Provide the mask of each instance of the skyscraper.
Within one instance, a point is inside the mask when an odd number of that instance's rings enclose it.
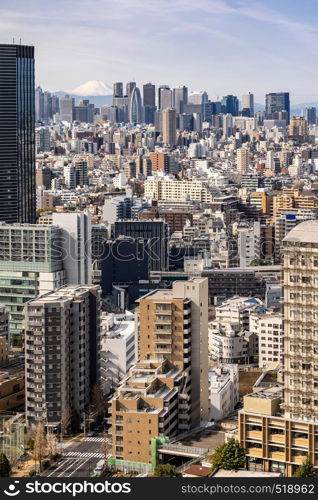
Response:
[[[176,109],[176,113],[180,114],[184,112],[184,104],[188,104],[188,88],[185,86],[178,86],[173,89],[173,105]]]
[[[166,144],[170,146],[172,146],[176,145],[176,112],[175,108],[173,108],[169,107],[169,108],[163,110],[162,113],[162,124],[163,140],[164,144]]]
[[[116,97],[123,97],[123,83],[121,82],[115,82],[113,85],[113,96]]]
[[[163,85],[159,87],[158,92],[158,100],[159,110],[163,110],[172,106],[172,90],[168,87],[170,86]]]
[[[151,83],[147,83],[143,85],[143,105],[146,106],[155,106],[155,85],[154,85]]]
[[[238,116],[239,106],[239,102],[237,97],[233,95],[228,95],[223,97],[222,102],[221,100],[222,113],[226,114],[227,113],[232,115],[233,116]]]
[[[286,111],[287,113],[287,123],[289,123],[290,115],[290,99],[289,92],[282,92],[278,93],[272,93],[266,94],[266,117],[269,119],[279,119],[279,112]]]
[[[250,117],[253,117],[254,115],[254,96],[253,94],[249,92],[248,94],[242,96],[242,112],[243,116],[246,116],[246,114]]]
[[[12,45],[0,44],[0,175],[0,220],[10,223],[18,222],[29,223],[34,223],[36,216],[35,171],[35,95],[34,72],[34,47],[21,45]]]
[[[135,87],[134,87],[131,94],[130,100],[130,104],[129,108],[130,112],[129,118],[131,123],[141,123],[142,121],[142,107],[141,96],[139,88]]]
[[[71,97],[67,95],[65,97],[61,97],[60,100],[60,119],[61,121],[65,121],[69,123],[72,123],[74,118],[74,112],[75,102],[74,98]]]
[[[304,116],[309,126],[317,123],[317,114],[316,107],[308,107],[310,108],[305,108],[304,112]]]

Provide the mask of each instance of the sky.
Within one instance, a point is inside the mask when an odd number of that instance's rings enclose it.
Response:
[[[156,84],[187,85],[190,90],[206,90],[212,100],[227,94],[241,95],[250,91],[254,93],[257,102],[263,103],[265,92],[290,91],[292,103],[318,101],[318,20],[318,0],[37,0],[0,0],[0,43],[12,43],[13,36],[17,44],[22,38],[22,43],[35,45],[36,57],[36,81],[43,89],[53,91],[69,91],[89,80],[101,80],[110,86],[115,81],[135,80],[138,86],[150,81]]]

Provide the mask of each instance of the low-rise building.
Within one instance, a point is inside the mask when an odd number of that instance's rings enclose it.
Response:
[[[283,352],[283,319],[282,314],[275,314],[269,311],[261,313],[253,313],[250,317],[250,332],[255,333],[258,338],[259,346],[259,367],[264,368],[270,364],[268,363],[281,361]]]
[[[136,355],[136,324],[134,314],[127,312],[124,314],[103,314],[101,318],[101,330],[99,346],[99,372],[100,384],[105,394],[108,394],[113,391],[118,387],[120,380],[124,377],[135,361]]]
[[[227,417],[234,409],[239,400],[239,380],[238,365],[222,365],[219,367],[214,367],[209,369],[209,404],[210,420],[221,420]]]

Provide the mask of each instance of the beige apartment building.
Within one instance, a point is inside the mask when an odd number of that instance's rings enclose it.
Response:
[[[308,456],[318,469],[318,295],[317,291],[318,281],[318,220],[304,222],[293,228],[283,240],[283,265],[284,283],[283,306],[283,379],[282,394],[274,387],[245,397],[244,409],[239,416],[239,426],[240,440],[247,450],[248,459],[268,470],[279,467],[287,475],[292,475],[296,467]]]
[[[113,437],[112,457],[118,460],[133,461],[149,463],[151,454],[151,438],[171,437],[197,427],[209,420],[208,393],[208,282],[206,278],[196,278],[188,281],[174,281],[172,290],[158,290],[150,293],[140,299],[139,304],[138,353],[139,360],[131,370],[128,377],[119,388],[112,402],[111,432]]]

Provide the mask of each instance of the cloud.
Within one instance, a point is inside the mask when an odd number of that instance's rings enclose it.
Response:
[[[25,43],[33,43],[36,48],[37,81],[50,90],[69,89],[75,87],[88,80],[102,80],[109,84],[116,80],[126,80],[134,78],[139,82],[151,80],[156,83],[168,82],[172,85],[184,83],[193,88],[207,89],[213,98],[228,93],[241,93],[255,90],[261,97],[266,91],[285,88],[299,94],[303,93],[303,73],[308,73],[307,91],[315,94],[315,82],[318,76],[318,71],[312,63],[312,53],[316,51],[318,36],[316,26],[302,16],[295,15],[289,2],[237,0],[93,0],[29,0],[1,0],[0,19],[1,41],[10,43],[13,36]]]

